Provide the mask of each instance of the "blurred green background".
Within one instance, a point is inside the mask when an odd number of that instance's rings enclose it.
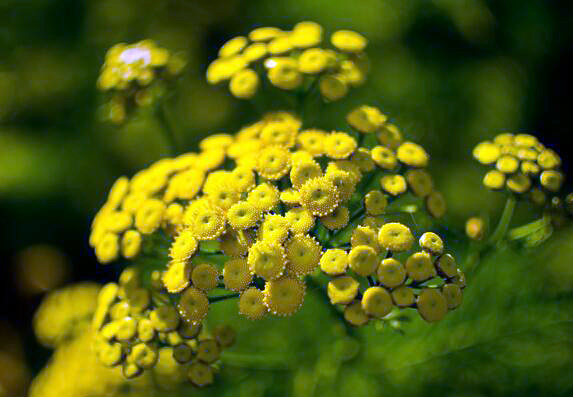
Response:
[[[99,120],[102,99],[94,85],[106,51],[112,44],[152,38],[165,48],[184,53],[189,63],[169,112],[177,124],[178,139],[191,150],[205,134],[233,131],[260,116],[250,104],[233,99],[224,87],[209,87],[204,79],[205,68],[225,40],[265,24],[287,29],[301,20],[314,20],[329,32],[342,28],[355,29],[368,37],[371,70],[367,83],[339,102],[321,107],[317,126],[328,128],[339,126],[344,113],[361,102],[377,105],[394,119],[408,137],[424,145],[432,156],[431,169],[451,208],[442,228],[461,259],[465,254],[460,235],[466,217],[480,214],[495,220],[502,208],[502,197],[481,188],[482,169],[470,159],[473,145],[500,132],[531,132],[563,156],[565,172],[569,171],[570,93],[573,87],[573,8],[569,2],[538,0],[327,0],[1,0],[0,5],[0,279],[2,300],[0,353],[20,339],[24,349],[13,352],[24,364],[22,380],[40,370],[48,354],[34,340],[29,321],[44,289],[25,277],[42,271],[22,265],[31,246],[43,245],[52,253],[41,256],[64,264],[56,282],[82,280],[111,281],[118,269],[100,267],[87,244],[90,220],[117,176],[131,174],[168,153],[167,145],[154,118],[142,113],[120,129]],[[290,319],[270,319],[254,324],[236,317],[234,303],[218,305],[212,321],[233,323],[240,332],[237,347],[231,350],[217,386],[202,393],[229,396],[295,395],[304,396],[454,395],[459,396],[511,395],[573,395],[573,265],[569,249],[573,248],[573,231],[566,228],[536,250],[506,248],[489,257],[468,281],[464,305],[435,326],[417,320],[404,324],[404,334],[372,326],[347,334],[310,290],[305,308]],[[518,212],[515,225],[535,219],[535,213],[526,207]]]

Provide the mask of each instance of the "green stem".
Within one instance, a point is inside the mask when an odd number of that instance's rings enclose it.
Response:
[[[217,296],[211,297],[208,298],[209,302],[209,303],[213,303],[230,299],[233,299],[238,297],[241,295],[238,293],[233,293],[235,294],[230,294]]]
[[[167,141],[167,144],[169,148],[170,154],[174,156],[178,153],[178,146],[174,130],[168,118],[164,103],[160,103],[155,106],[155,114],[162,128],[163,133]]]
[[[498,245],[504,237],[507,231],[513,215],[516,205],[516,198],[512,195],[507,198],[504,209],[501,216],[498,224],[495,230],[490,239],[490,244],[494,245]]]

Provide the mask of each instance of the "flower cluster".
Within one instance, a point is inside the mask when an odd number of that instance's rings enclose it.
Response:
[[[98,88],[103,91],[109,91],[112,95],[108,105],[109,109],[108,118],[115,123],[122,123],[126,118],[127,113],[137,106],[150,105],[161,93],[160,85],[154,84],[161,80],[170,80],[180,74],[185,62],[179,57],[158,46],[151,40],[144,40],[130,45],[122,43],[115,45],[108,50],[98,81]]]
[[[437,234],[430,232],[423,233],[419,239],[420,250],[410,253],[415,238],[410,228],[400,222],[387,222],[377,230],[367,226],[357,226],[352,233],[350,250],[335,248],[326,250],[320,259],[320,269],[326,274],[333,277],[328,284],[327,292],[331,303],[335,305],[344,305],[344,318],[352,324],[359,326],[367,324],[370,319],[383,318],[391,313],[395,307],[400,308],[415,307],[422,318],[430,323],[441,320],[447,313],[460,305],[462,301],[462,290],[465,286],[465,278],[463,272],[457,268],[456,261],[452,255],[444,252],[444,243]]]
[[[494,190],[506,189],[511,192],[518,195],[527,196],[534,204],[542,206],[547,202],[547,197],[555,195],[560,191],[565,177],[560,170],[561,159],[557,153],[541,144],[534,136],[527,134],[516,134],[504,133],[496,136],[492,141],[485,141],[478,144],[473,151],[473,156],[482,164],[495,167],[486,173],[483,179],[483,184],[488,188]]]
[[[247,37],[243,36],[234,37],[223,45],[219,51],[218,58],[211,63],[207,70],[207,79],[209,83],[216,84],[229,81],[229,90],[235,97],[245,99],[251,98],[256,94],[260,81],[259,75],[264,73],[272,85],[283,90],[292,90],[302,87],[310,87],[315,81],[322,96],[329,101],[338,100],[346,95],[350,87],[360,85],[364,80],[368,62],[363,52],[368,42],[361,34],[347,30],[336,31],[329,37],[333,48],[322,48],[323,28],[315,22],[305,21],[295,25],[291,31],[285,31],[275,27],[259,27],[250,32]]]

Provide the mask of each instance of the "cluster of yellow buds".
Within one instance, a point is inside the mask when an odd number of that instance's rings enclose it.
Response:
[[[283,90],[294,90],[301,87],[309,88],[315,81],[318,85],[319,91],[324,98],[331,101],[338,100],[346,95],[350,87],[360,85],[364,80],[368,62],[364,52],[368,41],[361,34],[347,30],[338,30],[329,37],[332,48],[322,48],[323,28],[317,23],[306,21],[295,25],[291,31],[285,31],[275,27],[258,27],[246,36],[233,37],[220,48],[217,59],[210,64],[207,70],[207,79],[209,83],[216,84],[229,81],[229,90],[236,98],[251,99],[256,93],[260,82],[259,73],[266,73],[269,83]]]
[[[151,40],[143,40],[133,44],[119,43],[110,48],[106,55],[97,84],[98,88],[103,91],[110,92],[112,96],[108,104],[109,112],[107,116],[113,123],[123,123],[129,111],[138,106],[144,106],[153,103],[157,96],[162,94],[162,89],[160,85],[154,84],[161,80],[169,81],[181,73],[184,65],[183,59],[158,46]]]
[[[483,184],[488,188],[494,190],[506,189],[514,194],[527,196],[535,205],[544,205],[547,201],[548,195],[552,196],[558,194],[563,184],[564,176],[560,169],[561,159],[557,153],[541,144],[536,137],[528,134],[518,134],[504,133],[496,136],[492,141],[485,141],[478,144],[473,151],[473,155],[480,163],[496,167],[485,174]]]
[[[179,303],[178,308],[171,303],[168,295],[159,283],[153,283],[151,288],[142,287],[141,275],[137,268],[127,268],[122,272],[118,284],[110,283],[103,287],[98,297],[98,305],[93,320],[93,329],[95,333],[94,350],[101,363],[110,367],[121,365],[123,375],[127,378],[133,378],[141,375],[144,370],[155,368],[160,358],[161,348],[172,354],[172,358],[179,366],[178,372],[184,372],[192,383],[197,386],[203,386],[213,383],[214,373],[221,351],[234,343],[234,331],[228,327],[220,327],[216,329],[213,336],[209,335],[200,323],[189,323],[182,320],[179,313],[185,312],[185,304],[183,298]]]
[[[465,277],[462,271],[458,269],[454,257],[448,253],[444,253],[444,243],[437,234],[430,232],[423,233],[419,239],[420,251],[409,253],[414,243],[415,238],[410,228],[400,222],[387,222],[377,230],[367,226],[357,226],[352,233],[350,250],[346,249],[334,248],[326,250],[320,259],[320,269],[326,274],[333,277],[329,282],[327,290],[330,301],[335,305],[344,305],[344,317],[350,323],[357,326],[365,325],[372,319],[380,319],[386,317],[396,308],[415,307],[423,319],[429,322],[440,321],[451,310],[457,308],[462,302],[462,290],[465,286]]]
[[[400,211],[400,198],[409,192],[410,200],[424,202],[430,216],[439,217],[445,213],[444,198],[434,188],[431,176],[424,170],[430,158],[421,146],[403,139],[398,129],[375,107],[361,106],[348,113],[347,120],[353,131],[349,132],[302,129],[302,121],[290,113],[278,112],[265,115],[261,120],[242,129],[235,135],[218,134],[208,137],[199,144],[201,151],[159,161],[130,180],[123,177],[116,182],[104,206],[95,218],[90,239],[100,261],[105,264],[116,259],[121,254],[129,260],[142,252],[158,257],[156,268],[162,271],[161,281],[167,291],[179,297],[178,314],[188,324],[199,324],[206,318],[210,302],[217,299],[217,290],[229,290],[232,297],[239,295],[239,312],[250,319],[261,319],[265,314],[292,315],[303,303],[305,291],[303,277],[315,273],[327,247],[349,245],[353,231],[362,224],[376,229],[387,220],[388,213]]]

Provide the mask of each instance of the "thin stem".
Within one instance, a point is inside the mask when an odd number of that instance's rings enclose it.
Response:
[[[238,293],[233,293],[235,294],[219,295],[221,296],[210,297],[208,298],[209,302],[209,303],[213,303],[230,299],[233,299],[238,297],[241,295]]]
[[[516,198],[512,195],[507,198],[504,209],[501,216],[498,224],[495,230],[490,239],[490,244],[494,245],[498,245],[505,235],[507,231],[513,215],[516,205]]]
[[[163,133],[167,141],[167,143],[171,155],[176,155],[178,152],[178,146],[174,130],[168,118],[164,103],[160,103],[155,106],[155,114],[162,128]]]

